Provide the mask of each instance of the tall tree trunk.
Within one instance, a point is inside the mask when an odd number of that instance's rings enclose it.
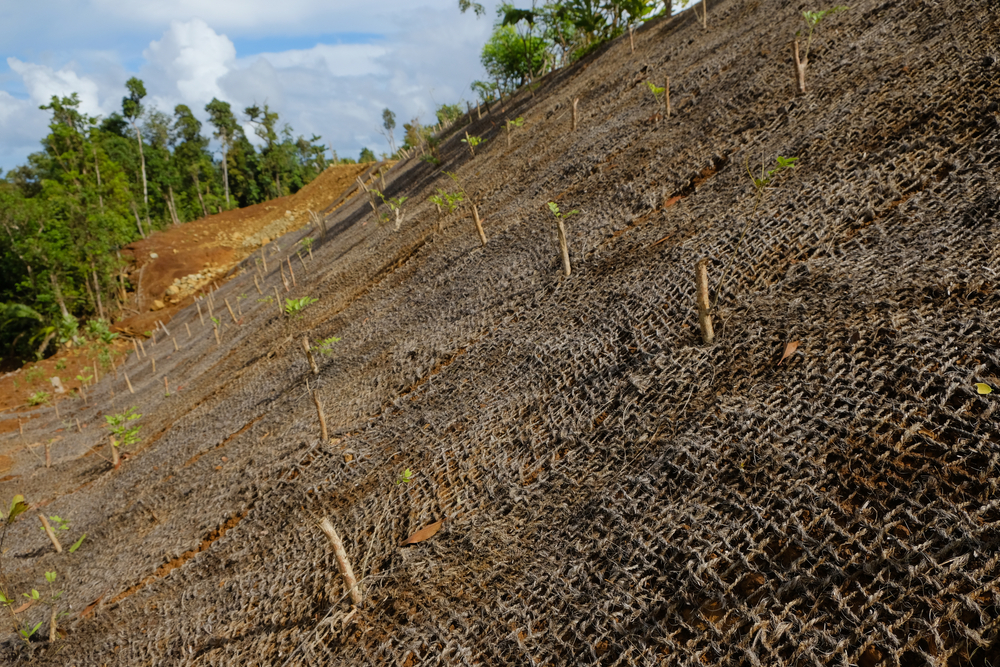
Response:
[[[224,145],[223,160],[224,186],[227,210],[230,208],[230,193],[228,179],[228,169],[227,165],[228,159],[228,153],[227,144],[228,138],[224,136],[224,140],[223,147]]]
[[[176,201],[175,203],[172,187],[168,186],[172,208],[176,219],[178,224],[180,224],[179,216],[177,212]]]
[[[144,239],[146,238],[137,210],[134,200],[130,199],[130,204],[135,217],[136,222],[140,237]]]
[[[92,145],[92,151],[94,159],[96,176],[98,188],[98,195],[101,212],[103,215],[104,211],[103,196],[101,192],[102,186],[100,173],[98,161],[96,153],[96,148]]]
[[[142,137],[137,125],[133,121],[133,125],[136,132],[139,147],[144,198],[144,202],[147,226],[151,226],[149,219],[148,194],[146,172],[144,158]]]
[[[200,182],[197,176],[196,172],[192,172],[192,176],[194,180],[196,187],[196,191],[203,211],[204,217],[208,217],[209,213],[205,204],[200,187]]]
[[[177,215],[176,208],[173,202],[173,195],[172,186],[168,185],[168,189],[169,197],[165,198],[166,204],[169,212],[171,216],[172,224],[178,226],[180,223],[179,219]]]
[[[106,319],[101,296],[101,290],[96,269],[93,263],[91,263],[92,275],[94,283],[94,287],[96,296],[96,301],[98,309],[99,315],[102,319]]]
[[[65,318],[69,318],[70,316],[69,312],[66,306],[60,286],[54,272],[50,272],[49,275],[50,281],[62,314]]]

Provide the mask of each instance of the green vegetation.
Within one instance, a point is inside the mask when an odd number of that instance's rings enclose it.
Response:
[[[38,406],[47,403],[50,399],[50,394],[44,390],[39,390],[30,395],[27,402],[29,406]]]
[[[300,317],[303,310],[310,305],[318,301],[318,299],[306,296],[295,299],[287,298],[285,300],[285,313],[290,317]]]
[[[569,217],[580,212],[575,209],[565,213],[561,212],[558,206],[555,202],[548,202],[548,208],[557,219],[564,220]]]
[[[140,443],[139,432],[142,427],[138,425],[132,426],[132,422],[141,418],[141,414],[135,412],[136,407],[131,407],[124,412],[114,415],[105,415],[106,424],[115,439],[115,446],[120,447],[126,447]]]
[[[333,353],[333,345],[342,339],[338,337],[330,337],[318,341],[316,349],[318,353],[329,356]]]
[[[403,471],[403,472],[397,480],[396,483],[397,486],[403,483],[409,483],[413,478],[413,472],[408,468]]]
[[[479,145],[485,142],[486,140],[480,137],[476,136],[471,136],[466,133],[466,137],[460,141],[467,144],[473,157],[475,156],[474,148]]]
[[[795,42],[795,54],[800,92],[805,93],[806,89],[805,77],[808,64],[812,41],[814,32],[818,26],[824,19],[832,14],[848,10],[848,6],[836,6],[834,7],[817,11],[803,11],[802,14],[807,24],[808,30],[804,52],[801,58],[798,49],[799,45],[797,39]],[[800,33],[796,33],[797,38],[798,37]]]
[[[654,100],[659,104],[661,101],[665,92],[665,88],[656,86],[656,85],[649,81],[645,81],[646,85],[654,97]]]

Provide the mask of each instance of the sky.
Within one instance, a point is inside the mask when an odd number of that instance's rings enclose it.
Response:
[[[175,105],[186,103],[203,122],[208,118],[203,108],[214,97],[230,102],[234,111],[266,102],[297,135],[318,135],[341,156],[357,158],[363,146],[378,154],[390,150],[380,131],[382,109],[389,108],[396,114],[396,140],[402,142],[402,124],[415,117],[430,123],[438,105],[475,99],[468,85],[485,76],[478,56],[492,29],[496,2],[485,1],[486,16],[460,13],[457,0],[381,0],[377,2],[333,0],[0,0],[0,169],[5,171],[24,163],[48,132],[49,112],[38,109],[55,95],[79,94],[82,112],[101,117],[120,110],[126,80],[135,75],[144,81],[148,95],[144,103],[172,115]],[[206,124],[202,132],[210,137],[212,128]]]

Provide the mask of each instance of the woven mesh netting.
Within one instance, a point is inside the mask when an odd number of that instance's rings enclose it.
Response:
[[[167,324],[184,347],[156,343],[158,376],[146,372],[144,358],[125,365],[137,393],[103,380],[104,397],[77,410],[87,419],[134,404],[143,415],[145,441],[119,471],[110,473],[93,448],[97,435],[65,433],[56,467],[24,474],[19,487],[89,534],[73,558],[53,554],[35,526],[15,525],[4,571],[19,590],[59,567],[69,632],[33,656],[49,664],[191,665],[1000,665],[1000,394],[979,395],[975,383],[1000,389],[1000,30],[997,7],[978,1],[863,0],[823,22],[815,39],[808,69],[809,94],[797,94],[790,45],[806,7],[780,0],[710,2],[706,32],[690,13],[650,23],[465,127],[455,127],[442,146],[444,168],[479,205],[489,243],[481,245],[468,212],[443,220],[426,198],[459,185],[415,158],[392,169],[387,197],[410,197],[401,231],[377,225],[366,202],[355,197],[328,218],[325,238],[305,266],[294,258],[297,286],[285,294],[277,268],[309,231],[281,239],[268,257],[268,271],[251,259],[214,297],[221,345],[192,308]],[[708,257],[714,299],[716,344],[702,345],[695,308],[694,264]],[[365,600],[353,609],[325,535],[316,527],[327,516],[343,538]],[[797,168],[781,175],[756,212],[745,165],[798,156]],[[556,201],[567,217],[573,274],[563,276],[548,201]],[[673,115],[662,119],[644,82],[670,76]],[[266,294],[320,299],[297,318],[282,318]],[[313,374],[299,343],[337,337]],[[399,546],[410,534],[443,518],[443,528],[424,543]],[[488,138],[474,159],[459,141],[465,131]],[[240,301],[242,325],[227,321],[221,298]],[[501,118],[525,117],[507,149]],[[313,391],[319,397],[330,429],[320,441]],[[572,100],[578,98],[579,130],[569,132]],[[12,660],[26,651],[11,638],[4,649]],[[182,388],[164,398],[161,374]],[[260,269],[264,295],[257,295],[251,275]]]

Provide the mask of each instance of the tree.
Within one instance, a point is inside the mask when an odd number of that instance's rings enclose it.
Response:
[[[216,130],[213,136],[220,141],[222,148],[222,156],[223,178],[226,208],[230,208],[230,196],[228,166],[228,155],[238,129],[238,124],[229,103],[221,101],[213,97],[212,101],[205,106],[205,111],[209,113],[209,121],[215,126]]]
[[[376,158],[374,152],[366,147],[362,148],[358,162],[361,163],[375,162]]]
[[[526,83],[531,79],[533,72],[540,72],[544,64],[548,46],[540,36],[528,35],[522,38],[512,25],[501,24],[496,26],[488,42],[484,45],[481,57],[481,62],[488,74],[497,81],[498,88],[509,91]]]
[[[146,221],[149,226],[148,195],[147,182],[142,137],[137,124],[137,120],[144,111],[140,101],[147,95],[143,81],[133,76],[126,83],[126,87],[130,94],[122,100],[123,113],[132,125],[137,137],[141,167],[144,203],[146,210]]]
[[[210,214],[204,195],[210,194],[210,187],[203,187],[202,179],[207,177],[209,186],[213,176],[213,165],[207,150],[209,142],[201,133],[202,123],[196,119],[188,106],[182,104],[175,107],[174,135],[176,144],[174,154],[177,169],[182,176],[187,176],[190,180],[186,187],[188,191],[193,190],[200,206],[201,213],[206,217]]]
[[[273,182],[275,186],[275,196],[280,197],[283,193],[280,176],[281,166],[281,157],[278,150],[278,137],[275,127],[279,117],[276,112],[271,112],[267,104],[261,109],[255,104],[244,109],[258,137],[265,141],[265,146],[262,151],[263,167],[271,173]]]
[[[474,2],[470,0],[458,0],[458,4],[461,12],[464,13],[469,9],[473,10],[477,17],[481,16],[485,14],[485,9],[482,4]]]
[[[395,115],[390,109],[386,108],[382,111],[383,125],[383,129],[379,131],[387,138],[390,148],[390,153],[395,154],[396,150],[394,138],[394,130],[396,126]]]

